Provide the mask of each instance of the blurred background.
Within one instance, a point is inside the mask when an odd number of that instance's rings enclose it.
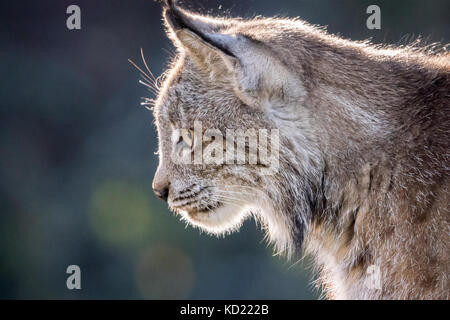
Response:
[[[275,256],[263,241],[263,235],[253,221],[247,221],[240,232],[222,239],[213,238],[184,225],[168,211],[166,205],[153,195],[151,184],[158,160],[155,154],[157,140],[151,112],[140,106],[141,97],[154,98],[153,94],[138,83],[138,71],[127,62],[128,57],[141,65],[140,50],[141,46],[149,65],[156,77],[164,71],[174,50],[162,31],[160,5],[151,0],[71,0],[10,1],[0,0],[0,298],[23,299],[318,299],[322,293],[312,285],[313,276],[306,260],[299,264]],[[450,0],[349,1],[283,0],[184,0],[186,6],[204,13],[227,14],[249,17],[256,15],[274,15],[299,16],[312,24],[328,25],[328,31],[356,40],[372,38],[375,43],[402,43],[422,34],[430,41],[450,42]],[[371,3],[381,6],[382,30],[366,29],[366,9]],[[81,30],[71,31],[66,28],[66,9],[71,3],[81,6]],[[82,291],[66,289],[66,267],[71,264],[80,265]]]

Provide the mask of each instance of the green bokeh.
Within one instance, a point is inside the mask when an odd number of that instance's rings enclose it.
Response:
[[[141,245],[148,240],[151,230],[151,209],[149,203],[149,197],[140,187],[121,181],[109,181],[101,184],[94,190],[91,200],[91,207],[90,218],[92,228],[96,236],[107,244],[124,248],[135,247]]]

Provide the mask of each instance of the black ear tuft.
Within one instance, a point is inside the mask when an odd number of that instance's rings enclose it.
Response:
[[[175,6],[175,4],[176,0],[165,0],[161,1],[164,2],[165,6],[171,8],[174,6]]]
[[[167,5],[164,9],[164,17],[165,19],[174,30],[177,30],[186,28],[191,29],[189,25],[189,19],[188,15],[175,5],[174,1],[170,0],[166,0]]]
[[[213,40],[210,35],[214,33],[224,25],[225,23],[206,19],[198,15],[189,12],[177,6],[174,0],[166,0],[166,2],[169,6],[165,7],[163,13],[164,19],[171,29],[175,32],[179,30],[186,29],[195,34],[203,40],[228,55],[234,57],[234,55],[223,44]]]

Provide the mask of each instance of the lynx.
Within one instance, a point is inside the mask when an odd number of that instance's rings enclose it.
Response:
[[[153,181],[153,189],[157,196],[167,201],[170,208],[185,221],[212,234],[224,234],[238,230],[244,220],[252,216],[261,224],[276,252],[288,256],[310,254],[313,258],[323,287],[329,299],[449,299],[450,119],[450,53],[444,48],[438,50],[418,49],[412,46],[376,46],[366,42],[356,42],[340,38],[298,19],[274,18],[241,19],[205,16],[185,10],[172,1],[166,1],[163,12],[167,34],[177,49],[177,54],[163,80],[154,108],[159,140],[159,165]],[[204,128],[224,132],[228,129],[279,129],[279,141],[270,147],[279,149],[279,169],[270,175],[260,173],[265,164],[205,163],[178,164],[173,158],[180,152],[190,155],[200,145],[205,148],[215,139],[199,139],[193,128],[197,120]],[[379,285],[368,285],[374,275]]]

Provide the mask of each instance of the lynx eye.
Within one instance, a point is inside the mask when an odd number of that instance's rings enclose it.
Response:
[[[186,144],[190,147],[192,147],[193,143],[193,141],[194,133],[192,129],[181,129],[181,134],[182,138]]]

